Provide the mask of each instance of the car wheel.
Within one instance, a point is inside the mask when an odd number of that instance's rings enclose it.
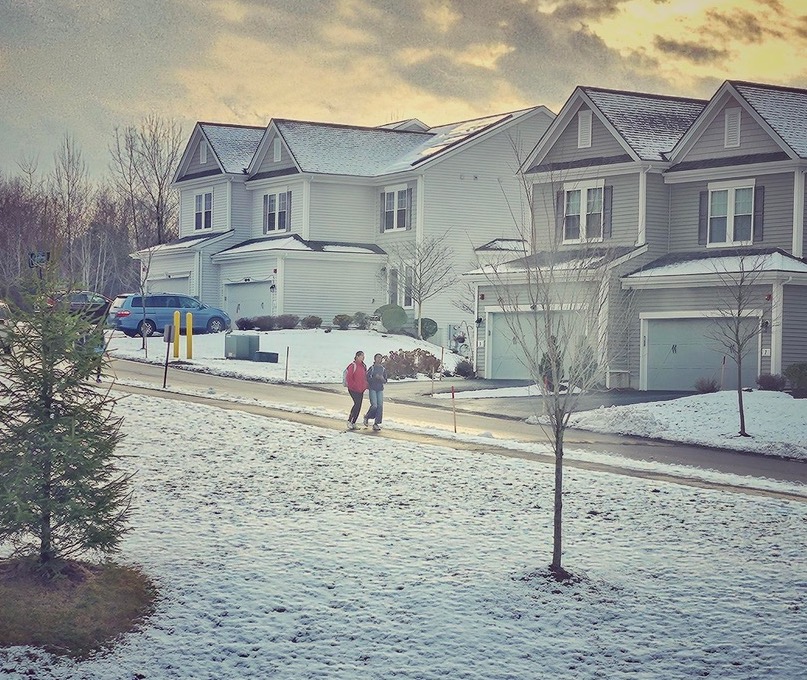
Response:
[[[152,335],[156,331],[156,327],[153,321],[146,319],[139,323],[138,330],[139,334],[144,337],[148,337]]]
[[[207,332],[212,333],[218,333],[224,331],[226,327],[222,318],[216,317],[210,319],[207,325]]]

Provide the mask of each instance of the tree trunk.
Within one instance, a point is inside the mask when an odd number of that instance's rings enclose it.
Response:
[[[746,431],[743,400],[742,381],[742,358],[737,356],[737,382],[738,406],[740,426],[739,435],[745,437],[749,436]]]
[[[553,536],[553,553],[551,567],[552,571],[556,574],[562,573],[562,511],[563,503],[562,499],[563,481],[563,429],[557,422],[554,426],[555,472],[554,505]]]

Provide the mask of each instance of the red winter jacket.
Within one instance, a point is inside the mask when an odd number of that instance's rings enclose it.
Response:
[[[368,383],[366,377],[367,368],[364,363],[357,363],[354,361],[346,368],[346,383],[349,390],[356,392],[363,392],[368,389]]]

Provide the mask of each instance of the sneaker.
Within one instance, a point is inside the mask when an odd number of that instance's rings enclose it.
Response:
[[[374,431],[378,431],[381,430],[381,425],[377,423],[373,424],[372,428]]]
[[[350,430],[355,430],[356,428],[356,424],[352,422],[348,421],[347,424],[347,429]]]
[[[363,424],[366,429],[369,425],[369,421],[368,417],[365,416],[363,420]]]

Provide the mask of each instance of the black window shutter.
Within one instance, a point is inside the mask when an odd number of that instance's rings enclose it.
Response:
[[[753,236],[753,242],[759,242],[763,241],[764,200],[765,188],[764,186],[756,186],[754,194]]]
[[[413,220],[412,219],[412,203],[413,191],[410,186],[406,191],[406,228],[407,230],[411,229]]]
[[[603,238],[610,238],[612,235],[612,200],[613,186],[605,186],[603,192]]]
[[[380,232],[383,233],[385,232],[385,222],[386,218],[385,203],[385,193],[383,190],[380,194]]]
[[[556,193],[555,218],[556,236],[557,242],[562,242],[564,234],[563,235],[563,230],[565,214],[565,192],[559,189]]]
[[[287,209],[286,220],[286,231],[291,231],[291,225],[292,203],[292,192],[288,190],[287,194],[286,211]]]
[[[708,229],[708,211],[709,191],[701,191],[699,199],[698,239],[698,245],[707,245]]]

